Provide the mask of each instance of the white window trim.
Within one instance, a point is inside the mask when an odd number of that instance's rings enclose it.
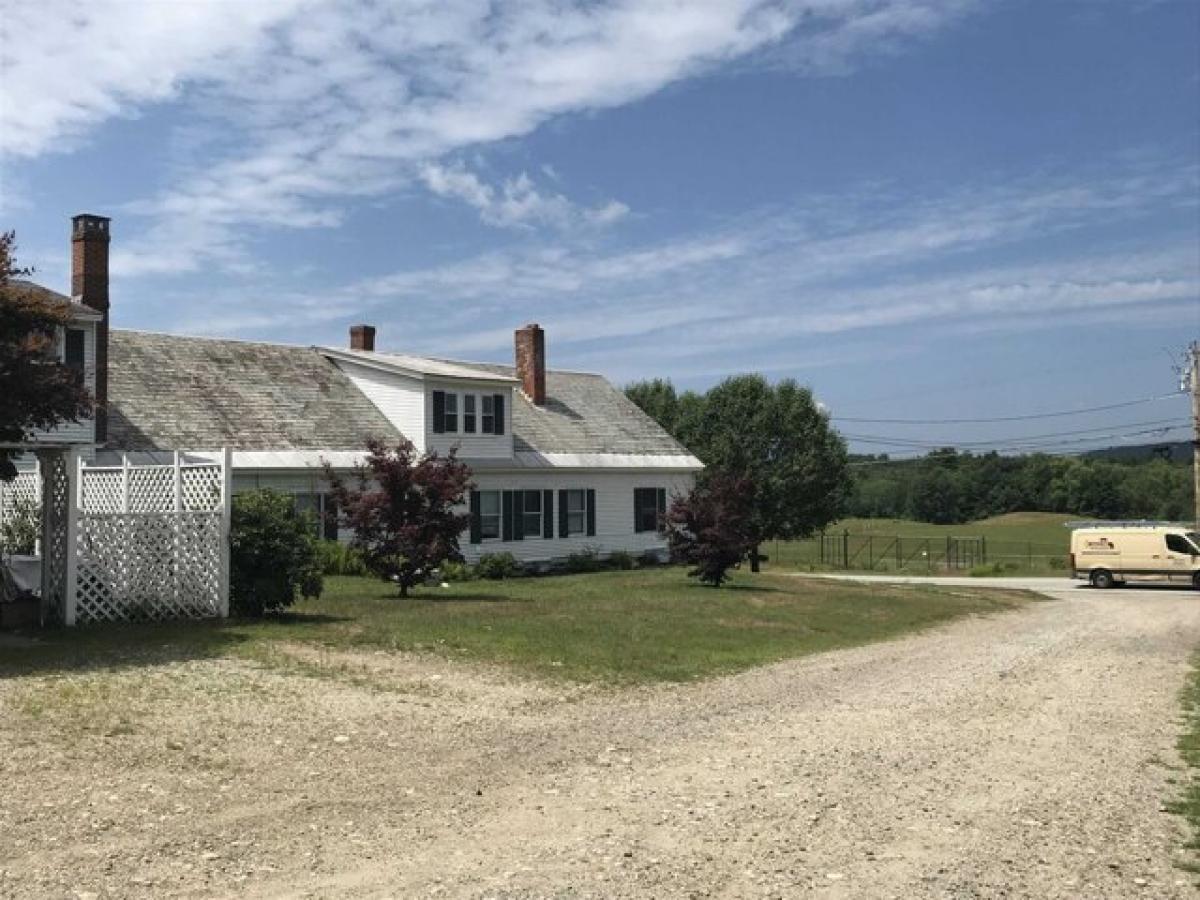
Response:
[[[518,491],[521,495],[521,507],[523,539],[544,539],[544,532],[546,512],[544,498],[542,489],[522,489]],[[527,529],[525,517],[526,513],[525,506],[525,496],[530,493],[536,494],[538,498],[539,509],[538,516],[538,527],[532,535]]]

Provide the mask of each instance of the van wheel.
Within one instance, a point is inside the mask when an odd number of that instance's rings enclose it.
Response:
[[[1103,569],[1093,570],[1090,576],[1090,582],[1093,587],[1100,589],[1112,588],[1115,582],[1113,575],[1108,571]]]

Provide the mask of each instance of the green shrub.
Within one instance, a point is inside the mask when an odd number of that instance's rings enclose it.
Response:
[[[450,561],[443,564],[440,568],[441,580],[448,582],[465,582],[474,580],[475,574],[470,565],[460,562]]]
[[[503,552],[504,553],[484,554],[475,567],[475,574],[479,577],[494,580],[500,580],[512,577],[520,574],[521,570],[520,564],[511,553]]]
[[[271,490],[258,490],[235,495],[232,503],[230,589],[231,615],[256,617],[291,606],[298,597],[319,597],[323,586],[322,572],[317,540],[313,533],[310,518],[296,513],[292,496]]]
[[[1005,566],[999,562],[977,565],[969,570],[970,577],[990,577],[999,576],[1005,574]]]
[[[41,528],[41,505],[31,500],[19,499],[14,501],[0,528],[0,557],[16,555],[30,555],[34,553]]]
[[[608,557],[607,562],[610,567],[617,570],[633,570],[636,566],[636,561],[631,553],[624,551],[614,551]]]
[[[1056,556],[1048,558],[1048,568],[1052,570],[1065,570],[1067,566],[1066,560],[1062,557]]]
[[[573,573],[586,573],[599,571],[602,567],[598,552],[590,547],[567,556],[565,566],[567,571]]]
[[[368,575],[369,571],[360,553],[352,547],[337,541],[327,540],[321,540],[316,543],[318,561],[323,575],[358,576]]]

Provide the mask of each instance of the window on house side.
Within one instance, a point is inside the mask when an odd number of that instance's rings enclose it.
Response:
[[[482,418],[480,431],[484,434],[495,434],[494,403],[494,396],[490,395],[484,395],[481,399],[481,406]]]
[[[67,329],[65,333],[64,350],[64,364],[75,371],[82,372],[84,367],[84,357],[85,335],[84,331],[79,329]]]
[[[567,490],[567,529],[568,535],[583,534],[586,530],[586,492],[582,490]]]
[[[445,433],[457,433],[458,429],[458,394],[446,392],[445,397],[445,407],[443,419]]]
[[[480,498],[480,534],[483,539],[498,539],[501,535],[501,496],[499,491],[482,491],[478,494]]]
[[[466,434],[472,434],[476,433],[476,396],[473,394],[465,394],[463,397],[463,432]]]
[[[659,522],[658,497],[658,488],[635,488],[635,531],[640,532],[657,531]]]
[[[523,533],[526,538],[541,536],[543,523],[542,516],[542,495],[540,491],[523,491],[522,512]]]

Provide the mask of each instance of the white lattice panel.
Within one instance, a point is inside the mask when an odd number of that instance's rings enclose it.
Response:
[[[217,511],[221,509],[222,471],[220,466],[212,465],[191,465],[182,467],[180,475],[181,481],[182,506],[185,511],[197,512],[204,511]]]
[[[128,512],[173,512],[175,508],[175,470],[173,466],[138,466],[128,470]]]
[[[110,513],[122,512],[124,503],[123,476],[121,470],[108,468],[100,469],[90,469],[84,468],[81,491],[82,497],[81,512]]]
[[[67,556],[71,549],[68,545],[68,518],[71,499],[66,456],[60,453],[42,455],[39,460],[42,480],[42,498],[43,532],[41,546],[43,560],[42,607],[45,614],[55,621],[65,621],[66,608]]]

